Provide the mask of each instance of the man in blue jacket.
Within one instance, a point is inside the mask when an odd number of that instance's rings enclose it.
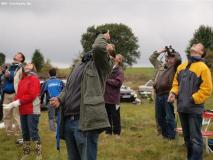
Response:
[[[20,80],[22,74],[20,73],[22,70],[22,65],[25,60],[25,57],[23,53],[19,52],[14,56],[12,64],[5,70],[4,74],[5,80],[3,86],[3,91],[4,97],[3,102],[4,104],[8,104],[12,102],[14,99],[16,92],[19,80]],[[3,116],[6,133],[9,136],[13,134],[14,134],[17,136],[19,136],[21,129],[20,119],[19,112],[17,108],[5,109],[3,108]],[[13,129],[13,122],[15,126]]]
[[[43,100],[46,93],[46,103],[48,104],[50,98],[55,97],[57,97],[61,92],[64,86],[63,81],[57,78],[56,75],[56,70],[55,68],[51,68],[49,71],[50,78],[43,84],[41,91],[41,103],[43,103]],[[48,109],[49,125],[51,131],[55,131],[56,130],[55,125],[55,117],[57,110],[58,109],[56,109],[50,105],[48,105]]]

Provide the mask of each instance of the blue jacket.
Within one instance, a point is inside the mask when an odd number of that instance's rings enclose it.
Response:
[[[7,79],[6,77],[3,85],[3,92],[5,93],[12,94],[10,93],[15,93],[14,84],[14,80],[15,72],[19,69],[19,65],[17,64],[13,64],[9,67],[8,71],[10,72],[10,75]]]
[[[64,85],[63,81],[55,77],[51,77],[42,85],[41,94],[41,98],[42,102],[45,94],[46,94],[47,101],[49,101],[49,99],[53,97],[57,97],[61,92],[64,86]]]

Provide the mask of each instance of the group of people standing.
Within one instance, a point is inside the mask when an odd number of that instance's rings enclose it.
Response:
[[[153,85],[155,93],[155,112],[157,131],[165,138],[171,140],[175,139],[176,129],[176,123],[175,119],[174,106],[173,104],[176,98],[177,100],[177,111],[179,115],[182,128],[183,132],[184,139],[187,150],[187,160],[203,160],[203,142],[201,130],[202,126],[202,114],[204,111],[204,102],[211,96],[212,90],[212,82],[211,73],[209,69],[205,63],[203,58],[205,57],[206,53],[203,44],[198,43],[193,45],[190,49],[190,53],[187,57],[188,61],[181,64],[181,58],[179,53],[175,51],[171,54],[167,54],[165,58],[166,63],[162,65],[161,61],[158,60],[158,56],[166,51],[165,49],[162,49],[153,53],[150,58],[150,61],[154,66],[157,70]]]
[[[35,66],[31,63],[29,63],[24,66],[23,65],[25,58],[22,53],[17,53],[14,58],[14,62],[5,71],[4,76],[5,80],[3,90],[4,99],[3,104],[5,129],[8,136],[14,133],[13,129],[17,129],[22,134],[23,142],[23,155],[21,160],[25,160],[28,159],[31,151],[31,140],[35,145],[36,160],[42,160],[41,147],[41,141],[38,132],[38,128],[40,113],[40,105],[43,101],[45,96],[48,107],[49,126],[51,131],[56,131],[55,122],[55,117],[60,112],[60,138],[65,139],[67,150],[69,160],[95,160],[97,156],[98,138],[100,133],[104,131],[110,135],[115,134],[118,138],[121,132],[120,111],[120,88],[123,82],[124,78],[122,67],[123,56],[120,54],[115,55],[115,45],[108,43],[110,36],[109,31],[103,31],[102,33],[98,34],[90,52],[86,53],[80,62],[74,66],[70,74],[67,79],[65,87],[63,82],[56,77],[56,71],[54,68],[49,71],[50,78],[40,87],[40,81],[36,73]],[[17,127],[13,128],[12,123],[7,123],[7,117],[14,118],[14,114],[9,115],[5,112],[13,112],[17,110]],[[17,68],[12,70],[13,64],[18,66]],[[10,88],[12,90],[7,92],[6,88]],[[15,63],[17,61],[17,56],[19,59],[19,63]],[[10,86],[6,84],[10,82]]]
[[[23,144],[23,155],[21,160],[25,160],[27,157],[26,155],[30,153],[30,142],[32,141],[34,145],[35,154],[36,156],[36,160],[42,160],[41,152],[41,148],[40,137],[38,133],[38,127],[40,112],[40,81],[36,73],[36,69],[33,63],[28,63],[24,66],[25,57],[23,53],[19,52],[14,56],[12,64],[8,65],[2,72],[2,88],[3,94],[1,95],[3,100],[3,119],[5,127],[6,135],[9,137],[14,135],[18,137],[16,143]],[[22,135],[22,138],[19,137]]]
[[[35,66],[30,62],[24,66],[25,56],[19,52],[14,57],[14,61],[7,69],[2,72],[1,81],[4,81],[2,93],[5,129],[7,136],[22,134],[23,142],[23,155],[21,160],[25,160],[29,157],[31,149],[30,145],[31,141],[35,144],[35,148],[36,160],[42,160],[41,147],[41,141],[38,132],[38,126],[40,114],[40,105],[46,95],[46,100],[48,107],[49,126],[51,131],[56,131],[55,122],[55,116],[60,114],[60,123],[59,134],[60,138],[65,140],[69,160],[97,160],[98,138],[100,133],[104,131],[106,134],[120,136],[121,132],[120,111],[120,88],[124,80],[124,75],[122,67],[123,56],[120,54],[115,55],[115,46],[108,41],[111,39],[109,31],[104,31],[98,34],[92,46],[92,50],[84,55],[80,62],[75,65],[67,79],[66,85],[56,77],[56,69],[52,68],[49,72],[50,77],[40,89],[40,81],[37,75]],[[159,56],[167,50],[162,49],[153,53],[150,58],[150,61],[157,70],[154,81],[155,101],[155,112],[157,131],[165,138],[169,140],[175,139],[176,132],[175,130],[176,126],[174,110],[174,102],[177,98],[177,110],[179,114],[185,142],[187,149],[187,156],[188,160],[202,160],[202,146],[203,144],[201,132],[202,120],[202,114],[204,110],[204,103],[211,94],[212,90],[212,83],[211,74],[203,59],[205,52],[204,46],[199,42],[191,47],[187,62],[183,63],[180,54],[175,51],[166,55],[164,64],[159,60]],[[14,118],[15,127],[11,127]],[[19,138],[18,142],[22,142]]]

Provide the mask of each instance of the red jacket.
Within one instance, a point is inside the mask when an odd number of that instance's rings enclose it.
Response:
[[[40,82],[38,78],[34,73],[31,73],[27,75],[22,76],[24,77],[19,81],[17,95],[16,94],[16,99],[19,99],[21,104],[19,108],[20,115],[33,114],[40,114],[40,101],[39,97],[40,93]]]

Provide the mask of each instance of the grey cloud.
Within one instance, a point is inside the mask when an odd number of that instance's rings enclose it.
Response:
[[[201,1],[183,0],[153,0],[149,1],[139,0],[80,0],[76,1],[64,0],[25,0],[31,2],[31,6],[27,7],[13,6],[14,7],[6,6],[0,6],[0,33],[1,37],[0,42],[0,52],[5,52],[9,60],[18,51],[23,51],[30,60],[34,49],[40,49],[46,58],[48,58],[55,64],[62,66],[69,66],[72,60],[82,49],[80,42],[81,35],[85,32],[88,26],[94,25],[98,25],[106,23],[123,23],[131,27],[134,33],[139,39],[140,48],[142,55],[137,65],[142,66],[150,65],[148,58],[153,51],[166,45],[171,44],[184,55],[184,51],[189,40],[192,36],[193,32],[202,24],[213,26],[211,19],[213,16],[212,6],[213,8],[213,2],[205,0]],[[22,0],[13,0],[17,2]],[[0,0],[1,2],[6,0]]]

